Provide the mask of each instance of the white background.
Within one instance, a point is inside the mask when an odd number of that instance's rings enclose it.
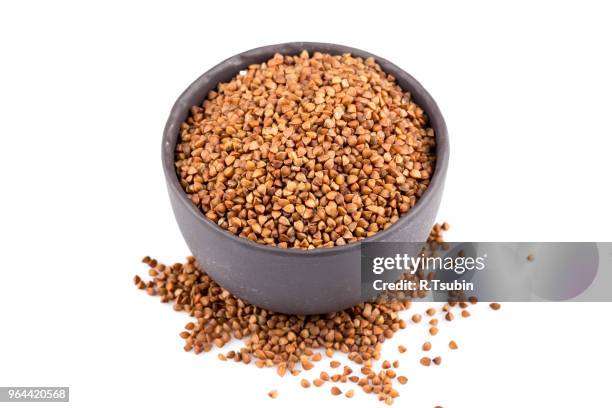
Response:
[[[330,396],[328,388],[303,390],[295,377],[280,379],[270,370],[219,362],[214,354],[197,356],[183,352],[179,333],[189,318],[136,290],[130,281],[135,273],[147,274],[139,258],[148,253],[168,263],[184,259],[188,252],[174,221],[165,190],[160,160],[160,138],[171,104],[189,83],[216,63],[236,53],[262,45],[291,41],[320,41],[350,45],[387,58],[414,75],[433,94],[447,120],[452,146],[449,174],[439,219],[452,223],[449,239],[493,241],[603,241],[611,239],[610,153],[612,146],[609,120],[612,94],[611,15],[604,2],[479,2],[335,1],[168,2],[164,7],[153,2],[3,2],[0,8],[0,111],[1,147],[0,386],[71,386],[71,405],[82,407],[112,406],[210,406],[214,404],[312,407],[312,403],[343,406],[375,406],[375,397],[357,392],[353,400]],[[607,375],[611,364],[610,304],[506,304],[497,313],[480,304],[468,320],[442,326],[434,345],[443,357],[442,367],[420,368],[418,346],[426,339],[424,326],[410,326],[384,348],[393,359],[397,343],[408,344],[409,352],[401,356],[402,370],[410,379],[396,405],[418,407],[612,406]],[[461,347],[454,353],[443,350],[452,337]],[[279,399],[272,401],[265,395],[272,388],[280,390]]]

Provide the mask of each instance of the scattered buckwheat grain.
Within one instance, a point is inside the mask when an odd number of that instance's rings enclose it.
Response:
[[[271,312],[254,306],[236,297],[216,284],[201,268],[193,257],[188,257],[187,262],[164,265],[146,256],[143,260],[153,272],[149,274],[151,281],[145,282],[139,277],[133,279],[135,286],[146,290],[149,294],[159,296],[162,302],[172,302],[176,311],[185,311],[196,320],[187,324],[179,336],[185,340],[185,351],[192,351],[197,354],[226,346],[232,339],[242,340],[242,346],[217,356],[221,360],[255,364],[258,368],[275,367],[279,376],[283,377],[288,372],[297,377],[304,370],[312,369],[323,355],[315,349],[325,350],[326,356],[331,357],[336,351],[346,354],[350,361],[360,365],[361,376],[353,375],[353,368],[344,365],[342,372],[330,375],[323,371],[311,382],[318,388],[328,381],[340,384],[349,382],[357,385],[366,393],[375,395],[389,406],[400,393],[393,387],[393,383],[406,384],[407,378],[396,374],[395,370],[400,366],[398,361],[383,360],[378,371],[373,368],[373,362],[380,361],[382,343],[407,325],[398,315],[410,307],[410,299],[390,299],[361,304],[340,312],[314,316],[295,316]],[[459,295],[456,300],[450,300],[441,308],[448,316],[452,307],[459,306],[464,317],[469,316],[468,303]],[[441,226],[436,223],[430,235],[429,243],[443,243]],[[425,366],[441,363],[441,356],[433,359],[426,357],[421,358],[420,363]],[[430,334],[436,335],[438,322],[435,318],[430,320]],[[340,388],[335,386],[331,388],[332,395],[342,395]],[[299,383],[307,389],[312,383],[303,378]],[[431,350],[431,343],[425,342],[422,347],[425,352]],[[333,369],[342,365],[334,359],[330,364]],[[273,399],[279,394],[275,389],[267,394]],[[412,321],[421,321],[421,314],[413,314]],[[457,344],[450,340],[449,349],[456,350]],[[343,394],[349,398],[354,394],[352,389]],[[397,346],[401,354],[406,351],[406,346]],[[430,316],[434,314],[428,309],[426,314]]]

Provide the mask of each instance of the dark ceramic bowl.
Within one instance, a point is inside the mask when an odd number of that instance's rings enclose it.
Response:
[[[442,194],[449,157],[449,145],[446,125],[437,105],[429,94],[414,78],[391,62],[360,50],[344,46],[324,43],[294,42],[263,47],[244,52],[225,60],[202,75],[181,94],[172,109],[163,134],[162,159],[169,195],[176,219],[188,246],[198,261],[212,278],[235,295],[263,308],[279,312],[304,315],[338,311],[358,304],[365,300],[361,290],[360,265],[360,242],[425,242],[435,220]],[[192,106],[201,104],[218,83],[228,81],[250,64],[264,62],[276,53],[298,55],[302,50],[339,54],[347,53],[364,58],[373,57],[383,70],[394,76],[402,89],[411,93],[415,102],[426,111],[437,138],[437,164],[429,187],[413,208],[389,228],[367,239],[342,246],[309,250],[285,249],[262,245],[234,235],[207,219],[197,207],[193,205],[180,185],[175,169],[175,149],[181,124],[186,120]]]

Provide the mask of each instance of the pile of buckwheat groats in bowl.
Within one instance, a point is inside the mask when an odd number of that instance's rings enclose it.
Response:
[[[436,138],[425,113],[373,59],[316,52],[311,56],[305,51],[299,55],[287,56],[277,54],[267,62],[252,65],[228,82],[220,84],[200,106],[194,106],[189,117],[182,125],[175,155],[175,166],[180,183],[190,200],[216,225],[237,235],[265,245],[306,249],[343,245],[368,237],[388,228],[411,209],[429,186],[436,162]]]
[[[298,316],[271,312],[252,305],[236,297],[218,285],[202,270],[193,257],[188,257],[186,262],[164,265],[149,257],[142,259],[149,267],[150,281],[145,282],[136,274],[133,284],[153,296],[159,296],[162,302],[173,302],[175,311],[185,311],[196,320],[188,323],[180,335],[185,341],[184,350],[197,353],[208,352],[237,340],[242,341],[242,348],[217,355],[220,360],[255,364],[258,368],[274,367],[280,378],[288,374],[303,377],[300,382],[303,388],[330,386],[330,393],[336,396],[344,394],[348,398],[353,398],[355,388],[375,396],[390,406],[400,394],[399,388],[408,383],[408,378],[402,374],[399,361],[382,360],[382,345],[398,331],[407,328],[407,322],[401,317],[411,306],[411,299],[394,299],[360,304],[349,309],[324,315]],[[453,308],[459,308],[462,318],[469,317],[468,307],[478,301],[472,298],[462,301],[449,301],[439,309],[429,308],[423,313],[413,313],[410,318],[414,325],[428,318],[429,336],[438,335],[438,313],[448,322],[454,320]],[[307,375],[325,358],[332,359],[335,353],[343,353],[354,363],[353,367],[331,360],[329,366],[334,372],[321,371],[314,375]],[[447,223],[434,225],[428,243],[434,246],[443,242],[442,234],[448,227]],[[440,365],[443,357],[425,354],[419,361],[423,366]],[[422,352],[429,353],[432,344],[427,341],[422,344]],[[459,345],[452,339],[448,344],[448,350],[456,350]],[[499,303],[490,303],[491,310],[500,309]],[[267,395],[276,399],[279,392],[273,390]],[[407,350],[400,344],[398,352],[403,353]]]

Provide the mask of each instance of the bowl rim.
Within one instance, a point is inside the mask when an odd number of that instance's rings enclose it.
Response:
[[[448,132],[445,121],[436,102],[426,89],[413,77],[401,68],[389,61],[369,52],[340,44],[313,42],[288,42],[259,47],[231,56],[205,72],[189,85],[181,94],[172,107],[164,129],[162,141],[162,164],[168,187],[172,190],[182,203],[199,222],[214,233],[219,234],[242,246],[276,255],[318,256],[333,255],[350,251],[366,243],[383,241],[388,236],[419,215],[435,197],[433,189],[441,188],[444,182],[449,160],[449,151]],[[175,125],[182,125],[185,108],[188,112],[192,105],[185,102],[195,90],[210,86],[209,75],[231,69],[233,76],[246,67],[237,65],[242,57],[265,52],[269,53],[278,48],[287,47],[314,52],[318,49],[337,49],[336,55],[345,53],[364,58],[373,57],[383,70],[390,68],[402,75],[402,81],[409,83],[412,90],[404,90],[421,101],[418,105],[424,110],[428,117],[430,125],[434,128],[436,141],[436,165],[429,186],[411,209],[388,228],[364,239],[338,246],[309,249],[291,248],[283,248],[259,243],[232,233],[220,227],[206,216],[200,209],[193,204],[180,184],[174,161],[174,151],[179,137],[173,132]],[[172,160],[168,160],[167,146],[171,144]],[[432,118],[436,118],[438,125],[433,127]],[[393,74],[397,81],[399,76]],[[426,104],[428,108],[422,106]]]

